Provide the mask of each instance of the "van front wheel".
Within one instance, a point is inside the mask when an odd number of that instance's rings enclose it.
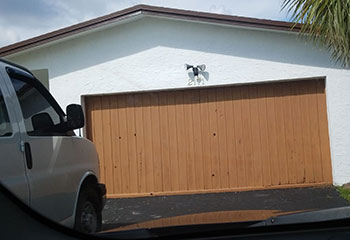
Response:
[[[95,190],[85,188],[81,191],[78,199],[78,203],[76,212],[75,223],[75,230],[85,233],[92,233],[99,232],[101,229],[102,216],[101,215],[101,209],[98,196]]]

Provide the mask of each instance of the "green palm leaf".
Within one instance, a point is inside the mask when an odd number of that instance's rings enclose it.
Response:
[[[282,9],[287,9],[289,14],[291,14],[291,20],[296,23],[302,23],[301,32],[302,34],[306,34],[311,37],[315,44],[320,44],[329,50],[333,59],[337,62],[341,63],[344,67],[350,67],[350,0],[283,0]]]

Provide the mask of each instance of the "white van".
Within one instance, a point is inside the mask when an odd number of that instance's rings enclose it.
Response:
[[[96,232],[100,230],[102,221],[101,212],[104,206],[106,191],[105,185],[98,182],[98,157],[94,145],[86,139],[76,136],[73,130],[84,127],[84,115],[80,105],[72,104],[66,107],[66,115],[46,88],[36,79],[30,71],[16,64],[0,59],[0,182],[34,210],[54,221],[83,232]]]

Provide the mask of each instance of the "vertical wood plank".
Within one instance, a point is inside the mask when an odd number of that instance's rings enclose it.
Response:
[[[276,120],[275,101],[275,97],[272,84],[268,84],[266,88],[266,101],[267,117],[268,139],[269,142],[268,147],[269,154],[271,165],[271,177],[272,185],[279,185],[281,184],[280,167],[281,162],[279,160],[277,147],[278,149],[277,143]]]
[[[202,122],[200,110],[200,91],[193,91],[193,104],[192,108],[193,120],[192,125],[193,123],[194,137],[194,148],[195,170],[195,180],[197,189],[205,189],[204,184],[204,171],[203,152],[205,152],[202,147]]]
[[[176,191],[180,190],[179,179],[179,167],[178,146],[177,144],[178,140],[177,134],[176,109],[176,105],[175,98],[176,92],[169,92],[167,93],[167,97],[168,105],[167,110],[169,125],[169,157],[171,169],[171,190]]]
[[[227,146],[227,138],[226,140],[227,129],[226,122],[227,118],[225,110],[225,104],[224,93],[223,88],[218,88],[216,89],[216,93],[217,99],[216,97],[217,105],[217,118],[218,130],[217,135],[219,146],[219,154],[220,176],[221,188],[228,188],[229,186],[229,175]]]
[[[253,171],[254,169],[253,176],[253,182],[254,186],[263,186],[263,161],[262,157],[261,138],[261,130],[259,124],[259,120],[261,117],[259,114],[258,97],[257,86],[252,85],[248,87],[248,92],[250,100],[250,108],[251,130],[251,136],[252,150],[253,166],[254,164]]]
[[[155,191],[154,184],[153,151],[152,125],[151,114],[151,104],[150,95],[146,94],[142,94],[143,110],[143,121],[144,138],[145,160],[146,182],[146,189],[148,193],[151,193]]]
[[[321,157],[320,140],[319,130],[318,117],[318,112],[316,86],[316,82],[314,81],[308,81],[307,86],[307,87],[309,94],[309,105],[310,127],[311,136],[312,156],[312,163],[314,175],[314,178],[315,182],[322,182],[323,178],[322,167],[322,161]]]
[[[304,159],[305,163],[304,174],[305,182],[308,183],[313,183],[314,181],[314,176],[312,162],[312,151],[310,126],[309,107],[309,98],[310,98],[307,86],[306,84],[302,84],[300,87],[300,107],[302,114],[302,127],[303,125],[302,134],[303,139]]]
[[[208,91],[208,95],[209,121],[209,127],[211,135],[210,139],[211,159],[211,168],[212,172],[211,177],[212,179],[213,189],[218,189],[221,187],[220,176],[220,172],[219,151],[219,143],[217,135],[218,133],[217,112],[216,93],[215,89],[209,89]]]
[[[101,100],[102,125],[103,150],[104,154],[105,172],[106,185],[111,189],[114,189],[113,171],[112,164],[112,156],[111,135],[111,125],[110,110],[109,97],[102,97]]]
[[[153,158],[154,178],[154,182],[155,192],[161,192],[162,190],[162,152],[160,140],[160,132],[159,125],[160,127],[159,116],[159,108],[158,97],[159,93],[152,93],[150,94],[151,98],[151,113],[152,135]]]
[[[250,108],[250,102],[249,95],[248,86],[242,86],[241,88],[240,86],[242,97],[242,101],[241,99],[242,105],[241,112],[242,116],[243,138],[244,161],[245,167],[247,185],[250,186],[255,186],[254,180],[255,166],[253,160],[253,155],[251,127]]]
[[[103,149],[103,131],[102,127],[103,121],[102,123],[101,104],[101,97],[95,97],[93,101],[93,111],[94,129],[95,143],[96,149],[98,153],[100,166],[100,177],[102,182],[106,184],[105,171],[105,161]]]
[[[296,148],[294,144],[294,136],[293,123],[294,119],[292,115],[292,108],[291,104],[292,94],[292,86],[293,85],[288,82],[284,83],[282,87],[281,92],[283,94],[282,98],[284,119],[285,141],[286,145],[286,154],[288,169],[287,168],[288,174],[288,183],[293,184],[297,183],[296,158]]]
[[[159,105],[160,127],[160,133],[161,147],[162,175],[162,187],[164,191],[171,191],[171,169],[169,153],[169,131],[171,127],[168,123],[168,106],[167,93],[159,93]]]
[[[136,131],[135,127],[136,125],[135,121],[134,100],[134,96],[131,94],[127,95],[126,96],[126,104],[127,130],[128,152],[129,166],[130,184],[130,192],[135,193],[139,192],[138,191],[138,177],[137,166],[136,145]]]
[[[328,130],[327,109],[325,87],[325,81],[323,80],[318,80],[316,86],[317,97],[318,117],[318,122],[320,130],[320,144],[322,163],[323,181],[326,183],[332,183],[332,175],[331,162],[330,147]]]
[[[229,183],[229,187],[233,188],[234,187],[238,187],[237,172],[236,151],[236,147],[235,140],[236,142],[234,124],[235,118],[232,101],[233,103],[232,94],[232,87],[228,88],[229,87],[225,88],[223,93],[225,101],[224,104],[224,111],[226,115],[226,134],[227,156],[228,161]]]
[[[267,119],[266,98],[267,98],[266,93],[267,86],[266,85],[262,85],[257,88],[258,108],[258,114],[259,116],[258,125],[260,133],[260,147],[261,145],[260,152],[260,156],[262,167],[263,177],[262,182],[263,186],[270,186],[272,185],[271,176],[271,171],[272,165],[271,160],[269,154],[269,136]]]
[[[84,98],[85,104],[85,114],[86,122],[85,127],[86,135],[85,137],[91,141],[94,141],[93,137],[93,133],[92,116],[92,104],[91,99],[90,97],[86,97]]]
[[[275,116],[276,120],[275,125],[276,123],[277,145],[278,160],[280,163],[279,167],[280,175],[280,183],[283,184],[287,184],[288,182],[288,164],[286,150],[286,140],[285,133],[284,116],[283,112],[284,108],[283,103],[283,98],[282,94],[283,88],[282,84],[278,83],[277,85],[277,83],[273,85],[273,90],[275,98],[274,97],[275,103]]]
[[[184,91],[184,114],[185,126],[184,124],[186,136],[185,135],[183,140],[184,140],[186,148],[185,149],[186,153],[187,177],[188,189],[191,190],[195,190],[196,188],[196,181],[195,183],[196,176],[195,169],[194,148],[194,138],[193,140],[194,134],[193,124],[192,103],[192,99],[193,91],[187,90],[189,91]]]
[[[184,126],[185,126],[184,111],[184,91],[180,91],[175,95],[176,97],[176,113],[177,135],[178,156],[179,168],[179,184],[180,190],[188,190],[187,174],[186,153],[186,148],[185,141],[184,141],[187,136]]]
[[[241,187],[247,186],[246,172],[246,168],[244,156],[245,156],[244,152],[243,139],[243,134],[244,128],[243,130],[242,105],[242,100],[241,91],[239,87],[234,87],[232,88],[232,92],[234,119],[234,130],[235,134],[236,158],[237,174],[238,186]]]
[[[120,135],[119,126],[118,105],[118,96],[116,95],[114,96],[110,96],[111,126],[111,135],[112,157],[113,160],[112,163],[113,172],[114,190],[113,194],[123,193],[122,188],[121,168],[120,147],[120,141],[119,139]]]
[[[141,193],[145,193],[147,192],[146,185],[146,167],[145,169],[146,162],[145,160],[146,156],[145,151],[146,151],[145,147],[144,138],[145,138],[144,133],[143,122],[144,124],[143,114],[143,110],[144,106],[142,100],[141,94],[135,94],[134,97],[135,108],[135,112],[136,144],[136,153],[137,163],[138,185],[138,192]]]
[[[128,147],[128,139],[127,126],[126,95],[120,95],[118,98],[118,107],[119,135],[120,153],[121,169],[122,187],[122,191],[125,193],[131,193],[130,184],[131,181],[130,176],[130,160],[128,154],[129,154]]]
[[[207,89],[201,89],[203,90],[199,90],[200,96],[200,107],[201,127],[202,145],[202,149],[204,150],[202,155],[203,159],[203,167],[204,171],[203,173],[204,187],[205,189],[209,189],[213,188],[212,178],[211,159],[211,154],[210,143],[211,133],[209,127],[209,117],[208,96],[209,94]]]
[[[303,136],[302,114],[303,114],[300,108],[301,104],[300,87],[300,83],[293,83],[291,87],[292,88],[291,90],[293,94],[291,101],[292,109],[293,130],[294,132],[293,137],[294,145],[296,150],[295,157],[294,161],[297,167],[296,168],[296,173],[297,183],[305,183],[305,163]]]

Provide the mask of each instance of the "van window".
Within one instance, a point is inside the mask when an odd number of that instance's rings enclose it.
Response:
[[[0,91],[0,137],[9,136],[13,135],[12,134],[12,130],[11,125],[6,107],[3,96],[1,90]]]
[[[12,77],[11,76],[11,80],[17,95],[21,108],[24,120],[24,122],[28,135],[40,136],[55,135],[54,127],[61,123],[61,119],[59,115],[49,102],[30,80],[26,81]]]

